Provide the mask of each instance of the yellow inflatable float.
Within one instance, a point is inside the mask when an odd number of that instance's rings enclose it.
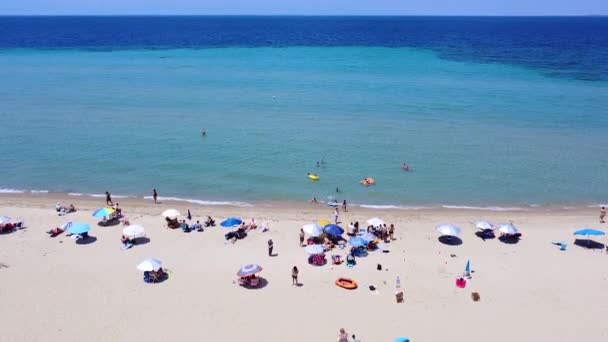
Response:
[[[318,175],[309,173],[308,172],[307,176],[309,179],[314,180],[315,180],[315,181],[320,179],[320,177]]]
[[[375,183],[375,179],[370,177],[363,178],[360,182],[361,185],[366,186],[374,185]]]

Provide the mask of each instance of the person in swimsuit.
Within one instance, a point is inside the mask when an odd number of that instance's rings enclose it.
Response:
[[[106,204],[109,206],[113,206],[113,204],[110,193],[107,191],[105,192],[106,200]]]
[[[300,247],[304,246],[305,233],[304,232],[302,228],[301,228],[299,236]]]
[[[344,212],[347,212],[347,204],[346,200],[343,200],[342,207]]]
[[[298,285],[298,275],[299,271],[297,267],[295,265],[292,269],[292,285]]]
[[[343,327],[339,331],[339,336],[338,334],[337,342],[349,342],[348,339],[348,335]]]
[[[268,242],[268,255],[271,256],[272,256],[273,248],[274,247],[272,239],[269,239]]]
[[[600,210],[600,223],[605,223],[605,219],[606,215],[607,212],[605,207],[603,205]]]
[[[389,236],[390,240],[395,240],[394,237],[394,231],[395,229],[394,224],[391,224],[389,228]]]
[[[157,201],[157,190],[155,189],[153,189],[153,199],[155,204],[159,203]]]

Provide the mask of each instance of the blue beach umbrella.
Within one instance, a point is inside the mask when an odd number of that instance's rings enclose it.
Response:
[[[230,217],[232,218],[228,218],[221,222],[220,226],[227,228],[231,228],[240,225],[242,222],[242,220],[238,218]]]
[[[588,235],[595,236],[600,236],[605,235],[605,231],[604,233],[603,231],[590,228],[582,228],[584,229],[580,229],[574,232],[574,235],[585,236],[590,236]]]
[[[72,234],[80,234],[85,233],[90,231],[90,227],[88,224],[80,223],[74,223],[68,228],[68,232]]]
[[[92,215],[93,217],[100,218],[111,215],[111,214],[115,212],[115,210],[111,208],[107,208],[106,207],[102,208],[99,208],[94,211]]]
[[[468,274],[466,275],[470,274],[470,260],[467,260],[467,262],[465,268],[465,274]]]
[[[353,246],[356,247],[365,246],[369,243],[364,239],[362,238],[357,236],[350,239],[349,239],[348,243]]]
[[[410,342],[410,339],[406,337],[398,337],[393,340],[393,342]]]
[[[343,234],[344,233],[344,229],[343,229],[337,225],[333,224],[329,224],[324,227],[323,231],[327,234],[334,236],[339,236]]]

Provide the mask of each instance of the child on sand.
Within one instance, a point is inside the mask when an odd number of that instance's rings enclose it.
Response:
[[[292,285],[298,285],[298,275],[299,271],[297,267],[295,265],[292,269]]]

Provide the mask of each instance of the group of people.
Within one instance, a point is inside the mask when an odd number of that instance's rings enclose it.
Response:
[[[24,225],[23,221],[18,221],[20,222],[9,222],[4,224],[0,224],[0,233],[11,232],[16,229],[19,229],[24,228]]]
[[[207,216],[207,218],[202,225],[198,219],[195,223],[189,225],[185,220],[181,220],[181,222],[176,218],[171,218],[167,217],[165,218],[168,228],[176,229],[179,228],[184,232],[189,232],[194,231],[203,232],[205,227],[212,227],[216,225],[215,220],[210,217],[212,216]]]
[[[76,209],[73,204],[71,204],[68,206],[67,207],[60,204],[61,203],[56,203],[55,208],[56,212],[57,211],[59,216],[62,216],[67,214],[70,213],[76,212]]]

